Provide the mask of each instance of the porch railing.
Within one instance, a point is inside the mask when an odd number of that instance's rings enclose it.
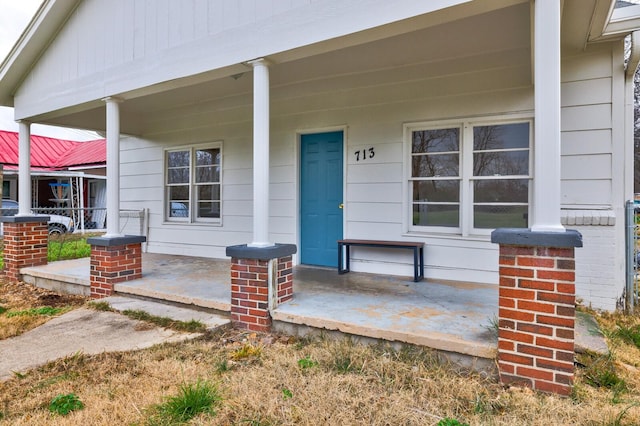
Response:
[[[74,233],[98,232],[105,231],[106,208],[79,208],[57,207],[37,207],[32,209],[33,213],[51,215],[51,220],[50,225],[54,225],[58,223],[66,228],[70,218],[73,222]],[[120,210],[120,233],[124,234],[148,236],[148,209],[142,209],[138,210]],[[0,209],[0,216],[9,216],[17,214],[17,208]],[[2,226],[0,226],[0,235],[2,235]]]

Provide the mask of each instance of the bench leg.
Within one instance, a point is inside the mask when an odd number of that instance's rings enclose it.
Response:
[[[350,252],[349,248],[351,246],[339,243],[338,246],[338,273],[343,274],[349,272],[349,263]],[[344,254],[346,256],[346,260],[345,258]],[[346,267],[344,266],[346,262]]]
[[[418,282],[424,280],[424,252],[422,247],[414,247],[414,282]]]

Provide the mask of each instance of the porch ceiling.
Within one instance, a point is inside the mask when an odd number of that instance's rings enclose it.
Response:
[[[525,75],[520,75],[518,80],[531,85],[530,20],[530,4],[520,3],[513,6],[383,39],[287,62],[279,62],[276,56],[270,71],[272,114],[278,114],[278,101],[328,92],[338,92],[352,89],[377,86],[403,81],[431,80],[449,76],[458,76],[462,80],[473,80],[477,72],[518,64],[518,73],[522,74],[522,67],[526,68]],[[236,120],[250,123],[252,99],[252,74],[250,68],[239,64],[237,76],[220,78],[200,75],[175,83],[181,87],[150,94],[148,89],[121,94],[125,101],[121,105],[121,132],[125,134],[142,135],[154,132],[158,123],[206,110],[213,120],[219,114],[232,112]],[[54,118],[34,117],[34,122],[98,130],[105,130],[105,107],[100,100],[65,112]]]

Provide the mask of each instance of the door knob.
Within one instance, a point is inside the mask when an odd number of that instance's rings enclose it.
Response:
[[[340,203],[339,206],[340,209],[343,209],[344,208],[344,204],[342,203]]]

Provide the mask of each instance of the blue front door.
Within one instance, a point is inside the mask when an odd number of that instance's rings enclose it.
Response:
[[[313,265],[337,267],[337,240],[342,239],[343,233],[343,216],[342,212],[343,194],[343,131],[303,135],[301,141],[301,263]]]

